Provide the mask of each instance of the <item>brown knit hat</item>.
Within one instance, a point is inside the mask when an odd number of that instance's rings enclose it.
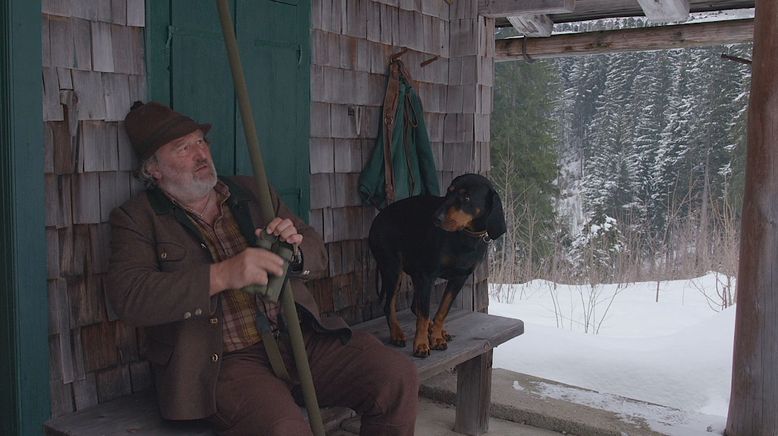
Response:
[[[166,106],[157,102],[144,103],[137,100],[132,106],[130,111],[125,118],[125,128],[133,148],[142,161],[151,156],[162,146],[171,141],[191,133],[199,129],[205,134],[210,130],[211,124],[199,124],[190,118],[177,112]]]

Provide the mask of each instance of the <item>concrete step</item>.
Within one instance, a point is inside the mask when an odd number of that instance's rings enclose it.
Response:
[[[420,397],[419,406],[415,430],[415,435],[422,436],[461,436],[460,432],[456,433],[452,430],[455,419],[455,408],[451,405]],[[560,433],[544,429],[535,428],[506,420],[495,418],[489,418],[489,431],[484,436],[560,436]],[[326,436],[353,436],[359,434],[360,426],[359,417],[355,416],[342,422],[340,428],[332,432],[328,432]]]
[[[679,427],[684,435],[709,435],[721,418],[698,414],[609,394],[605,394],[553,381],[500,369],[493,369],[490,416],[562,433],[583,436],[625,435],[634,436],[654,436],[678,432]],[[456,374],[447,371],[426,381],[422,384],[421,395],[434,400],[450,404],[456,400]],[[606,410],[596,407],[597,404],[618,404],[618,411]],[[659,417],[658,420],[646,419],[646,416]]]

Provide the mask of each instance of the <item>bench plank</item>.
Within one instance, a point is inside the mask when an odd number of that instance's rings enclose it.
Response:
[[[448,349],[444,351],[433,350],[429,358],[416,358],[412,356],[412,339],[415,332],[415,316],[408,310],[398,313],[398,319],[403,330],[409,338],[405,348],[401,350],[413,359],[418,369],[420,379],[424,380],[469,360],[486,352],[510,339],[522,334],[524,330],[523,322],[519,320],[460,309],[452,310],[447,318],[445,329],[454,337],[448,344]],[[356,330],[367,331],[380,339],[384,344],[389,344],[389,329],[383,317],[351,327]]]
[[[214,436],[208,424],[202,421],[180,422],[172,422],[161,419],[153,393],[149,391],[145,391],[101,404],[70,415],[64,416],[48,422],[44,425],[46,436],[105,436],[135,434],[144,435],[172,436],[177,435],[206,436]]]
[[[135,435],[162,436],[215,436],[206,420],[180,421],[171,421],[163,420],[159,413],[156,400],[152,391],[143,391],[78,412],[55,419],[44,424],[46,436],[115,436],[131,434]],[[354,412],[348,408],[338,407],[322,409],[322,417],[326,431],[334,430],[343,420],[354,416]]]
[[[401,351],[411,357],[417,367],[420,379],[425,380],[443,371],[458,367],[461,395],[457,412],[457,427],[474,435],[486,431],[483,414],[491,400],[487,382],[491,372],[491,350],[496,346],[523,333],[523,321],[460,309],[452,311],[447,319],[446,328],[453,337],[445,351],[433,351],[430,357],[424,359],[412,357],[412,339],[407,344]],[[213,436],[207,423],[202,421],[172,422],[161,419],[153,393],[146,391],[128,396],[68,415],[53,419],[44,424],[45,434],[49,436],[108,436],[129,434],[163,436],[185,435],[190,436]],[[351,327],[356,330],[369,332],[388,344],[389,336],[387,325],[383,317]],[[347,413],[354,413],[342,408],[329,408],[322,411],[323,418],[327,424],[336,424]],[[415,316],[407,309],[399,314],[400,324],[411,339],[415,330]]]

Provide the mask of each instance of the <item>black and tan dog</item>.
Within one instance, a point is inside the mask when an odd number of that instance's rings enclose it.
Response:
[[[449,338],[443,326],[453,301],[476,266],[483,258],[490,240],[499,237],[506,230],[501,200],[488,179],[477,174],[465,174],[454,179],[448,189],[445,197],[429,196],[417,196],[398,201],[387,207],[378,214],[371,225],[369,236],[369,246],[376,260],[381,279],[380,295],[386,298],[384,309],[389,327],[392,345],[405,347],[406,337],[398,323],[396,307],[397,292],[401,271],[406,272],[412,279],[414,290],[412,309],[417,318],[413,350],[414,357],[428,357],[431,349],[446,350]],[[448,279],[443,298],[434,319],[430,320],[430,300],[433,284],[437,277]]]

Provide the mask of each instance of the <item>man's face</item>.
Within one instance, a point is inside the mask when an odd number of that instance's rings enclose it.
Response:
[[[210,151],[209,145],[204,138],[202,131],[198,130],[168,143],[159,148],[156,153],[156,162],[152,162],[147,170],[157,180],[159,187],[185,203],[200,200],[214,187],[217,181],[217,176]]]

